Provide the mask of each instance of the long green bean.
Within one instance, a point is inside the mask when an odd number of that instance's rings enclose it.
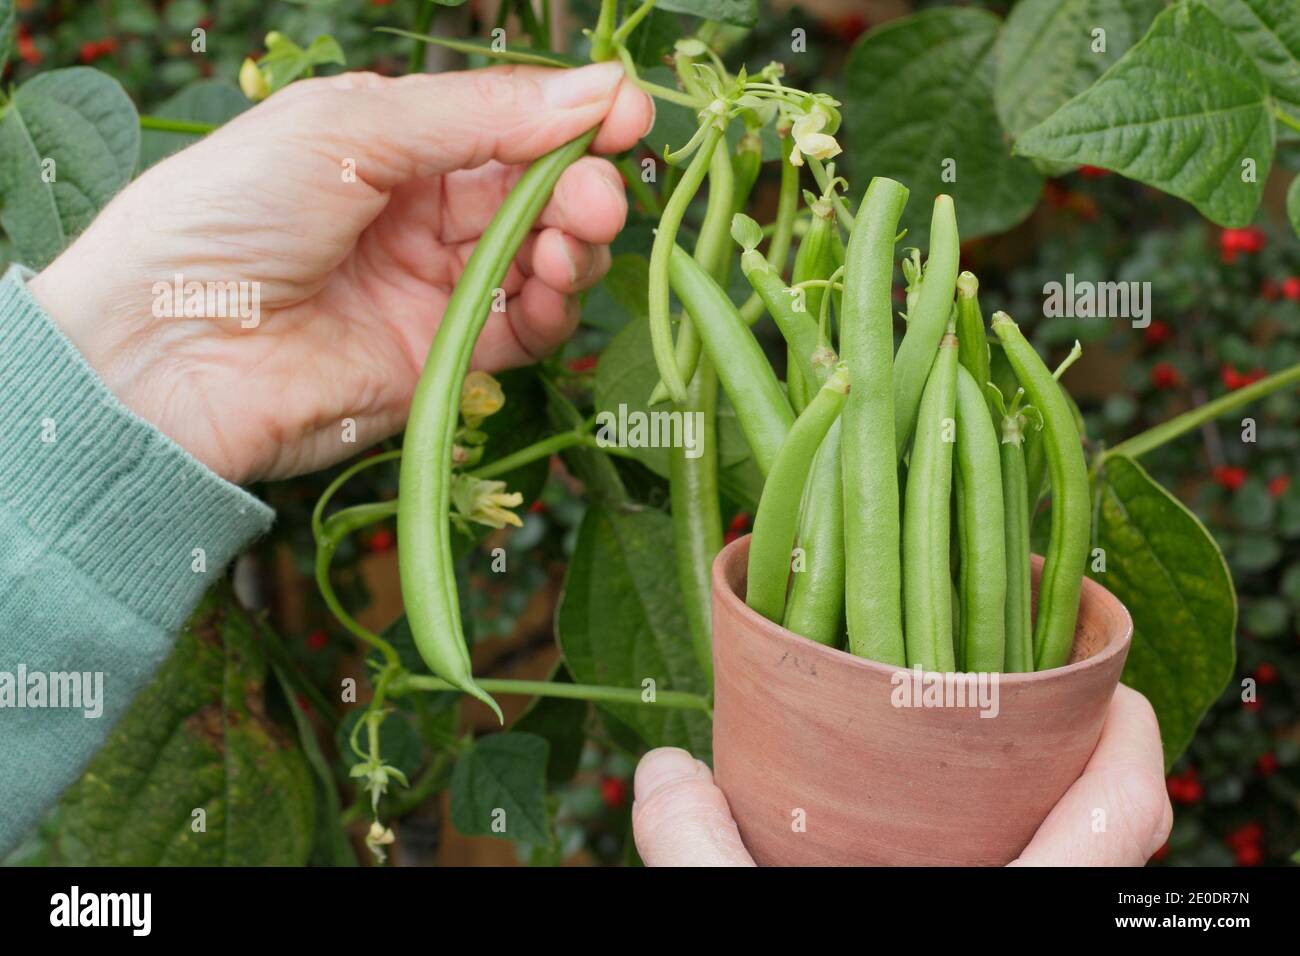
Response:
[[[901,571],[899,551],[899,493],[896,467],[894,393],[892,359],[893,335],[892,274],[895,238],[908,191],[901,183],[877,176],[869,184],[846,249],[840,351],[854,384],[843,413],[842,446],[846,572],[846,615],[850,650],[857,655],[888,664],[905,664],[901,595]]]
[[[834,373],[790,430],[766,480],[755,517],[748,559],[746,603],[769,620],[780,623],[784,618],[793,547],[797,530],[802,493],[813,461],[829,429],[839,415],[849,391],[849,371],[842,367]]]

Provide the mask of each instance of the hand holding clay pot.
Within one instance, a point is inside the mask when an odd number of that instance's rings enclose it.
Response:
[[[1097,747],[1083,773],[1053,809],[1013,865],[1058,866],[1141,866],[1166,841],[1172,822],[1172,809],[1165,790],[1160,739],[1152,707],[1142,695],[1120,684],[1112,698]],[[750,866],[755,864],[742,841],[724,794],[714,783],[710,768],[678,748],[659,748],[644,756],[636,772],[633,823],[638,850],[648,866]],[[1110,823],[1103,832],[1094,832],[1092,822],[1100,811]]]

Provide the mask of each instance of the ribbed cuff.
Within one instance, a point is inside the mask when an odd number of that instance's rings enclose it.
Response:
[[[258,499],[216,475],[162,433],[127,409],[104,385],[80,353],[45,314],[25,286],[29,271],[14,265],[0,280],[0,504],[19,516],[36,535],[144,619],[174,632],[228,563],[247,543],[270,528],[275,512]]]

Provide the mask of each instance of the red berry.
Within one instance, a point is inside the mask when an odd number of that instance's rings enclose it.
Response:
[[[1220,376],[1225,387],[1230,390],[1235,390],[1241,387],[1242,381],[1240,373],[1231,365],[1226,364],[1221,367]]]
[[[617,809],[625,804],[627,793],[627,782],[621,779],[612,777],[603,778],[600,786],[601,798],[605,805],[612,809]]]
[[[595,354],[577,357],[568,361],[568,368],[575,373],[579,373],[590,372],[596,368],[598,358]]]
[[[1281,285],[1281,293],[1288,299],[1295,301],[1300,299],[1300,277],[1291,276],[1284,280]]]
[[[1213,477],[1215,482],[1226,489],[1232,491],[1239,489],[1248,476],[1244,468],[1233,466],[1220,466],[1214,469]]]
[[[31,65],[38,65],[42,62],[43,56],[30,36],[26,35],[20,35],[17,41],[17,49],[20,56],[24,61]]]
[[[1178,803],[1191,804],[1198,802],[1204,793],[1196,773],[1195,768],[1191,768],[1182,774],[1171,776],[1167,779],[1167,789],[1171,800]]]
[[[1151,371],[1151,380],[1154,387],[1160,390],[1167,390],[1182,385],[1182,376],[1178,369],[1168,362],[1159,362],[1154,365]]]
[[[371,552],[376,553],[385,552],[391,550],[395,542],[395,537],[392,531],[386,528],[380,528],[369,538],[369,548]]]
[[[1260,710],[1262,706],[1259,700],[1246,701],[1243,702],[1243,709],[1244,709],[1250,712],[1256,712]]]
[[[728,525],[728,530],[743,532],[749,528],[751,517],[748,513],[742,511],[737,513]]]
[[[1271,497],[1276,498],[1280,498],[1288,490],[1290,483],[1290,476],[1286,475],[1279,475],[1270,480],[1268,484],[1268,491]]]
[[[1172,330],[1168,324],[1158,320],[1154,320],[1144,330],[1144,339],[1147,344],[1152,345],[1158,345],[1162,344],[1170,339],[1172,335]]]
[[[99,44],[93,41],[88,41],[81,44],[79,48],[79,60],[84,63],[91,63],[99,54]]]
[[[118,47],[118,40],[113,37],[109,37],[102,40],[98,43],[98,50],[101,55],[110,55],[116,51]]]
[[[1082,165],[1078,171],[1081,176],[1085,178],[1101,178],[1110,175],[1110,171],[1099,167],[1088,165]]]
[[[1266,370],[1259,368],[1255,368],[1248,372],[1241,374],[1241,382],[1243,387],[1253,384],[1261,380],[1267,376]]]
[[[1256,770],[1262,776],[1268,776],[1274,773],[1278,768],[1278,761],[1276,755],[1272,752],[1267,752],[1260,755],[1256,762]]]
[[[1259,843],[1263,836],[1263,827],[1256,821],[1250,821],[1229,832],[1224,839],[1224,843],[1229,847],[1234,849]]]
[[[1220,234],[1219,240],[1221,255],[1224,262],[1229,263],[1234,262],[1237,254],[1242,253],[1252,254],[1261,251],[1265,242],[1265,237],[1263,231],[1250,227],[1240,229],[1224,229]]]
[[[1050,180],[1044,184],[1044,199],[1050,207],[1058,209],[1065,208],[1070,204],[1070,193],[1057,182]]]
[[[323,650],[328,644],[328,635],[326,631],[322,630],[317,630],[308,634],[305,641],[307,648],[314,653]]]
[[[1269,685],[1277,682],[1278,674],[1276,667],[1271,662],[1262,662],[1256,669],[1254,673],[1254,677],[1257,683],[1261,685]]]
[[[1263,861],[1263,853],[1260,847],[1256,845],[1248,845],[1237,848],[1234,855],[1237,865],[1242,866],[1257,866]]]
[[[529,513],[541,513],[545,511],[545,504],[540,498],[532,502],[528,509]]]

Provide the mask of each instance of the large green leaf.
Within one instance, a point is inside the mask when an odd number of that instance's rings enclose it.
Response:
[[[173,653],[116,726],[79,781],[66,792],[35,843],[23,847],[21,862],[103,866],[176,865],[303,865],[311,849],[315,822],[313,777],[291,729],[269,717],[263,695],[268,672],[255,623],[238,606],[227,587],[216,587],[207,595],[179,637]],[[194,811],[202,809],[206,816],[206,832],[194,832]]]
[[[846,67],[847,94],[843,109],[847,133],[845,150],[857,188],[864,189],[872,176],[886,176],[904,183],[912,192],[902,220],[913,242],[925,240],[934,197],[943,192],[954,196],[963,239],[1006,230],[1025,218],[1037,202],[1043,179],[1028,160],[1012,157],[998,121],[993,100],[994,51],[1000,20],[986,11],[963,8],[939,8],[884,24],[865,35],[855,46]],[[945,181],[945,171],[955,175],[955,181]]]
[[[220,126],[250,107],[250,102],[236,86],[220,79],[203,79],[191,83],[160,105],[153,115],[161,118],[204,123]],[[153,130],[144,130],[141,135],[140,156],[140,168],[146,168],[200,139],[199,135],[183,134]]]
[[[663,10],[688,14],[703,19],[723,22],[745,27],[755,26],[758,18],[758,9],[756,0],[658,0],[656,7]]]
[[[104,73],[85,66],[42,73],[20,87],[0,117],[0,224],[13,241],[19,259],[34,269],[42,268],[66,246],[133,175],[139,151],[139,127],[136,109],[119,83]]]
[[[995,97],[998,114],[1006,131],[1015,136],[1039,122],[1092,83],[1140,38],[1163,5],[1162,0],[1023,0],[1012,8],[998,42]],[[1094,29],[1104,29],[1104,51],[1095,52]]]
[[[643,689],[645,680],[653,679],[656,691],[674,690],[707,693],[706,680],[694,656],[674,563],[671,519],[661,512],[651,509],[618,511],[594,506],[585,513],[568,571],[556,620],[558,637],[568,669],[577,682]],[[711,722],[701,713],[644,704],[604,705],[619,722],[633,729],[648,746],[680,746],[705,759],[711,751]]]
[[[1277,105],[1300,120],[1300,5],[1294,0],[1202,0],[1232,29],[1242,47],[1250,54],[1263,74]],[[1285,135],[1295,137],[1295,132],[1291,131]]]
[[[477,740],[471,750],[458,757],[451,783],[451,819],[457,829],[464,834],[489,836],[541,845],[552,843],[546,804],[546,773],[548,745],[544,738],[528,733],[507,732],[490,735]]]
[[[1157,17],[1147,35],[1091,86],[1038,125],[1025,132],[1016,143],[1017,153],[1057,162],[1085,163],[1108,168],[1191,202],[1206,217],[1223,226],[1241,227],[1251,222],[1273,161],[1275,134],[1268,87],[1262,74],[1225,24],[1206,7],[1194,3],[1173,6]],[[1253,181],[1243,181],[1245,160],[1254,162]]]
[[[1109,457],[1093,491],[1100,499],[1095,532],[1098,546],[1105,551],[1106,572],[1092,575],[1126,605],[1134,621],[1134,637],[1123,677],[1124,682],[1146,695],[1157,712],[1168,767],[1187,747],[1202,717],[1232,677],[1235,660],[1236,597],[1226,563],[1212,537],[1194,515],[1129,457]]]
[[[649,413],[646,402],[659,378],[651,347],[648,322],[642,317],[627,323],[601,355],[597,368],[595,388],[595,405],[598,412],[609,412],[617,418],[623,405],[628,415]],[[763,482],[741,430],[733,407],[724,394],[720,397],[718,413],[719,482],[723,492],[743,507],[752,510],[756,508]],[[669,450],[665,448],[630,448],[640,462],[663,478],[669,475]],[[671,405],[655,406],[655,413],[669,412]]]

